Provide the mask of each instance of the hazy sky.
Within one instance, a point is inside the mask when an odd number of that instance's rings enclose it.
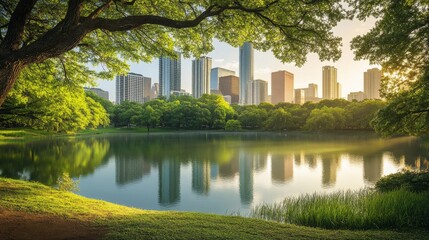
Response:
[[[310,83],[317,83],[319,91],[319,97],[321,97],[322,89],[322,66],[331,65],[337,67],[338,81],[342,86],[342,97],[346,98],[349,92],[363,91],[363,74],[367,69],[380,66],[371,66],[368,61],[354,61],[354,55],[350,48],[350,42],[354,36],[360,35],[366,33],[374,26],[375,20],[371,18],[365,22],[355,21],[341,21],[333,31],[336,36],[342,37],[342,57],[336,62],[321,62],[316,54],[308,54],[307,61],[301,68],[296,67],[293,63],[282,64],[279,60],[275,58],[271,52],[260,52],[255,50],[254,57],[254,78],[268,81],[270,90],[271,72],[282,70],[288,71],[294,73],[294,88],[304,88]],[[214,44],[215,50],[207,55],[213,59],[212,67],[223,67],[229,69],[234,70],[238,77],[239,57],[239,52],[238,48],[234,48],[227,44],[215,40]],[[130,63],[131,72],[139,73],[152,79],[152,84],[158,81],[158,59],[154,59],[153,63]],[[192,59],[182,59],[182,88],[191,93],[192,88],[191,81]],[[110,100],[115,101],[115,81],[100,81],[98,87],[108,91],[110,96]]]

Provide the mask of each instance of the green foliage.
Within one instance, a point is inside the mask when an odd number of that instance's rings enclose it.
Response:
[[[251,129],[259,129],[263,127],[263,123],[267,120],[268,116],[266,110],[257,108],[256,107],[253,107],[249,108],[245,109],[247,110],[242,111],[238,118],[238,119],[244,128]]]
[[[58,190],[63,191],[70,191],[70,192],[79,190],[78,185],[79,185],[79,181],[77,180],[73,180],[66,171],[57,179],[57,186]]]
[[[306,129],[315,130],[327,130],[340,129],[344,129],[346,124],[346,110],[338,107],[327,107],[325,106],[320,109],[315,109],[311,111],[310,115],[307,120],[305,126]]]
[[[352,47],[355,51],[356,60],[369,59],[371,64],[378,64],[382,66],[384,77],[383,75],[381,92],[388,101],[387,106],[379,111],[372,125],[378,133],[387,136],[398,134],[423,135],[428,133],[429,119],[428,99],[429,91],[428,83],[429,79],[429,46],[428,42],[429,34],[427,25],[429,2],[416,0],[398,1],[370,1],[360,0],[356,1],[348,0],[356,16],[363,20],[372,16],[377,19],[374,28],[364,35],[356,37],[352,40]]]
[[[251,217],[281,222],[307,226],[331,229],[369,229],[392,228],[429,228],[428,216],[429,210],[429,193],[415,193],[402,190],[398,190],[385,193],[380,193],[368,190],[362,190],[357,192],[350,191],[327,194],[308,194],[294,198],[287,198],[280,203],[270,204],[263,204],[255,207],[251,213]]]
[[[288,112],[287,112],[282,108],[278,108],[270,113],[270,115],[266,121],[264,127],[266,130],[270,130],[281,131],[288,130],[289,128],[292,124],[292,115]]]
[[[383,177],[376,182],[375,187],[376,190],[382,192],[387,192],[396,190],[403,189],[414,192],[420,192],[425,191],[429,192],[429,171],[418,171],[420,172],[405,170],[400,172],[388,175]]]
[[[54,76],[59,73],[55,66],[45,65],[40,66],[32,65],[25,70],[23,75],[15,85],[6,101],[0,108],[0,126],[7,127],[30,127],[36,129],[41,129],[58,132],[74,132],[88,128],[96,128],[100,126],[107,126],[109,122],[108,114],[101,104],[89,96],[85,94],[82,87],[71,84],[73,83],[60,81]]]
[[[227,131],[240,131],[242,128],[241,124],[239,120],[229,120],[226,122],[225,129]]]

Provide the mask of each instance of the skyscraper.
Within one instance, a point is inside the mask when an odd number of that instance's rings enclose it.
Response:
[[[154,83],[151,89],[151,99],[155,99],[156,98],[159,96],[159,83]]]
[[[251,103],[257,105],[263,102],[267,102],[268,90],[268,82],[263,80],[257,79],[259,80],[254,80],[252,84],[253,84],[252,89],[252,100],[254,101]]]
[[[252,82],[254,78],[254,59],[253,46],[250,42],[246,42],[239,48],[239,70],[240,86],[239,103],[242,105],[251,104],[252,102],[251,95],[252,91],[251,90]]]
[[[339,91],[339,86],[337,80],[337,70],[335,67],[331,66],[323,66],[322,69],[322,81],[323,95],[323,99],[335,99],[340,97],[338,95]]]
[[[239,102],[239,79],[237,76],[230,75],[230,76],[219,77],[219,90],[221,91],[222,95],[226,96],[227,95],[231,97],[231,103],[234,104],[238,104]]]
[[[159,95],[169,97],[172,91],[181,91],[181,54],[177,52],[177,58],[163,57],[159,57]]]
[[[283,71],[272,72],[271,75],[271,102],[272,104],[276,104],[280,102],[287,102],[292,103],[294,99],[294,76],[292,73],[283,70]]]
[[[193,60],[192,63],[192,93],[195,98],[199,98],[204,94],[210,94],[210,71],[212,67],[212,59],[209,57],[203,56],[198,59]]]
[[[211,71],[211,77],[210,89],[213,90],[219,90],[219,78],[225,76],[235,75],[235,71],[230,70],[223,68],[218,67],[216,68],[212,68]]]
[[[364,73],[364,92],[365,94],[367,99],[381,99],[380,94],[380,89],[382,73],[380,69],[374,68],[373,68],[368,70]]]
[[[145,77],[143,75],[134,73],[128,73],[125,77],[125,75],[116,76],[116,104],[120,104],[124,101],[129,101],[134,102],[143,103],[150,100],[151,88],[151,78]]]
[[[306,89],[295,89],[295,93],[294,91],[295,98],[294,103],[296,104],[300,104],[300,105],[304,104],[306,99],[306,94],[305,96]]]

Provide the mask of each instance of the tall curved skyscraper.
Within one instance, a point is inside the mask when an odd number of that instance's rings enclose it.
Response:
[[[239,48],[239,67],[240,89],[239,104],[242,105],[252,104],[252,82],[254,79],[254,59],[253,46],[251,42],[246,42]]]

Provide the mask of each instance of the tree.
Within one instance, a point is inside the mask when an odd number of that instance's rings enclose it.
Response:
[[[240,121],[236,120],[229,120],[226,122],[225,129],[227,131],[240,131],[242,129],[241,126]]]
[[[347,15],[340,0],[305,0],[301,1],[279,0],[219,0],[203,1],[199,0],[181,1],[165,0],[161,1],[137,0],[74,0],[62,1],[40,0],[11,0],[0,2],[0,27],[0,107],[24,69],[32,65],[55,64],[64,74],[63,78],[72,81],[83,80],[87,82],[99,77],[110,78],[116,74],[125,72],[128,68],[124,61],[149,61],[153,57],[164,55],[174,56],[174,49],[181,51],[185,57],[207,53],[213,49],[212,39],[216,38],[237,47],[246,41],[251,41],[257,49],[265,51],[271,49],[276,57],[285,62],[296,62],[298,66],[304,63],[309,52],[318,53],[321,60],[339,59],[340,53],[340,38],[333,36],[331,29]],[[96,72],[89,69],[90,64],[104,67],[103,72]]]
[[[324,106],[320,109],[313,109],[310,114],[310,115],[307,119],[306,123],[304,127],[311,130],[324,130],[343,129],[345,125],[346,121],[346,113],[344,109],[337,107],[332,107],[334,108]]]
[[[150,127],[157,127],[155,126],[159,123],[160,117],[159,113],[156,111],[150,106],[146,106],[143,110],[141,118],[141,124],[146,126],[147,128],[148,134],[149,132]]]
[[[265,123],[265,129],[270,130],[284,131],[289,129],[292,123],[292,115],[288,112],[283,109],[283,108],[279,108],[273,111],[272,111]]]
[[[239,121],[244,128],[255,129],[262,128],[265,121],[267,120],[268,116],[267,112],[263,109],[259,109],[254,106],[250,108],[248,108],[241,113],[238,118]]]
[[[102,105],[86,95],[81,87],[70,85],[66,82],[59,81],[53,76],[49,74],[56,70],[45,65],[46,68],[39,69],[35,65],[23,70],[26,72],[15,86],[5,103],[0,109],[0,126],[7,127],[29,127],[37,129],[44,129],[49,131],[64,132],[75,132],[87,128],[95,128],[99,126],[105,126],[109,124],[109,120],[108,115]],[[33,76],[42,76],[42,78],[36,78]]]
[[[388,105],[379,112],[372,124],[379,133],[386,135],[391,135],[396,133],[409,134],[423,134],[428,133],[429,117],[429,112],[427,96],[429,95],[429,52],[429,16],[429,1],[416,0],[383,1],[379,0],[373,1],[360,0],[356,1],[348,0],[354,10],[357,17],[363,20],[371,16],[377,17],[377,23],[371,31],[362,36],[355,37],[352,42],[352,47],[355,51],[355,59],[369,59],[371,64],[381,64],[383,71],[382,88],[381,92],[388,101]]]

